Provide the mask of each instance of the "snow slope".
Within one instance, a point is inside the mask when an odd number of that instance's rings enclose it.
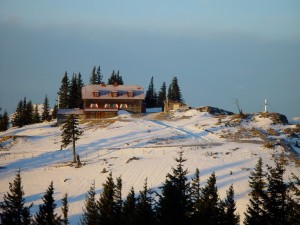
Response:
[[[187,160],[185,166],[189,172],[188,176],[192,177],[196,169],[200,168],[201,184],[205,185],[207,179],[212,172],[216,172],[219,194],[223,199],[230,184],[234,185],[237,208],[243,222],[243,216],[248,200],[248,176],[261,155],[265,164],[272,165],[274,157],[283,151],[282,146],[277,146],[273,149],[262,148],[262,140],[256,137],[248,138],[246,142],[239,139],[221,138],[224,133],[234,133],[241,129],[265,129],[273,126],[278,130],[283,128],[278,125],[272,125],[268,118],[260,118],[253,121],[242,121],[239,126],[225,126],[226,122],[230,121],[230,117],[217,118],[207,113],[201,113],[196,110],[190,110],[185,112],[176,112],[169,120],[157,120],[150,116],[136,118],[127,113],[122,113],[119,118],[103,121],[99,123],[93,122],[80,124],[85,133],[77,143],[77,151],[84,166],[80,168],[71,167],[68,163],[72,157],[70,148],[60,150],[60,127],[52,126],[56,123],[45,123],[27,126],[19,129],[14,128],[0,134],[0,202],[8,189],[8,184],[13,181],[17,170],[21,169],[22,180],[27,203],[33,202],[32,214],[38,210],[38,205],[42,203],[41,198],[50,182],[54,182],[57,210],[60,214],[60,199],[68,192],[70,208],[69,213],[71,224],[77,224],[81,215],[86,193],[93,182],[95,182],[97,193],[101,192],[102,185],[105,181],[108,173],[102,173],[104,168],[108,171],[112,171],[115,178],[121,176],[123,180],[123,196],[125,198],[132,185],[136,192],[142,189],[145,178],[148,178],[148,184],[159,192],[158,187],[164,182],[166,174],[176,165],[174,158],[180,150],[184,150],[184,156]],[[291,160],[287,168],[286,179],[291,172],[299,175],[299,169]],[[139,158],[137,160],[127,161],[133,157]]]

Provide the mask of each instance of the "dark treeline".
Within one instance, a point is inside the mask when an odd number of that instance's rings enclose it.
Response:
[[[2,131],[6,131],[8,129],[9,125],[9,119],[7,111],[4,111],[3,115],[1,112],[1,110],[2,110],[0,106],[0,132]]]
[[[204,186],[200,188],[200,173],[197,168],[190,182],[187,177],[187,170],[183,168],[183,164],[186,160],[182,157],[181,151],[179,157],[175,159],[177,163],[176,167],[172,168],[172,172],[166,175],[166,179],[160,188],[160,194],[149,189],[146,178],[143,189],[136,194],[133,186],[124,199],[122,195],[122,180],[120,176],[114,181],[111,172],[103,185],[100,197],[96,197],[95,183],[92,185],[87,193],[83,209],[83,214],[80,220],[81,224],[126,225],[192,225],[196,224],[211,225],[223,224],[228,225],[236,225],[240,223],[236,208],[233,185],[227,190],[225,199],[220,199],[216,184],[217,180],[215,173],[211,174]],[[293,174],[293,178],[286,183],[283,179],[285,168],[285,162],[282,157],[275,161],[275,167],[267,166],[267,172],[262,171],[263,164],[260,158],[249,178],[250,198],[244,220],[245,225],[267,224],[278,225],[297,225],[300,221],[300,192],[299,188],[300,182],[299,178]],[[21,183],[20,171],[18,172],[14,182],[9,184],[9,192],[4,195],[4,201],[0,203],[3,224],[68,224],[68,200],[66,194],[62,200],[61,215],[55,214],[56,203],[53,197],[54,189],[52,181],[42,199],[44,203],[39,206],[39,210],[33,217],[30,213],[31,206],[25,206],[24,192]]]
[[[68,75],[67,71],[66,71],[61,81],[61,84],[58,92],[59,104],[59,108],[65,109],[72,108],[81,108],[83,107],[82,102],[82,96],[81,89],[84,85],[84,83],[82,79],[81,73],[73,73],[72,77],[70,78],[69,79]],[[103,83],[103,75],[102,75],[100,66],[96,67],[95,65],[92,70],[91,74],[89,78],[89,84],[94,85],[99,85]],[[119,71],[115,72],[113,69],[113,71],[109,78],[108,79],[107,84],[112,85],[116,83],[119,85],[123,85],[124,84],[122,76],[121,76]]]
[[[168,89],[168,93],[167,91],[165,82],[163,82],[158,93],[154,87],[154,80],[152,76],[147,90],[146,92],[145,101],[145,103],[147,108],[152,108],[159,107],[163,108],[164,104],[164,101],[168,98],[169,100],[176,101],[181,103],[185,103],[184,102],[179,85],[177,77],[173,77]]]

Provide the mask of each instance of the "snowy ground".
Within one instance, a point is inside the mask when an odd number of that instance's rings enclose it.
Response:
[[[230,184],[234,185],[237,208],[243,222],[243,213],[248,202],[248,177],[260,155],[263,159],[264,163],[272,165],[273,157],[281,153],[283,149],[280,145],[272,149],[263,148],[263,139],[256,137],[240,137],[228,139],[225,134],[235,133],[242,129],[249,129],[253,128],[266,130],[271,128],[275,130],[281,130],[283,125],[273,125],[268,118],[256,118],[252,121],[245,122],[237,126],[224,126],[230,120],[230,116],[220,119],[207,113],[201,113],[195,110],[188,111],[175,113],[170,119],[164,120],[154,119],[155,113],[137,118],[123,112],[119,117],[99,123],[94,122],[80,124],[85,133],[77,143],[77,151],[84,165],[81,169],[67,166],[72,157],[70,149],[60,150],[60,127],[52,126],[56,123],[45,123],[28,126],[18,129],[14,128],[0,134],[0,202],[8,189],[8,184],[13,181],[17,170],[21,169],[22,180],[27,202],[34,203],[32,214],[36,211],[43,195],[50,182],[54,182],[57,209],[59,213],[60,200],[66,192],[69,196],[70,211],[69,213],[71,224],[77,224],[80,218],[86,194],[93,182],[95,182],[97,193],[101,192],[102,183],[106,180],[108,173],[102,173],[104,168],[108,171],[112,171],[114,177],[121,176],[123,180],[123,198],[133,185],[136,192],[142,189],[145,178],[148,178],[148,183],[153,189],[157,189],[165,179],[165,175],[176,165],[174,158],[180,150],[184,150],[184,156],[187,160],[185,166],[189,172],[189,178],[193,175],[196,168],[200,168],[201,182],[203,186],[212,172],[216,172],[219,195],[223,198]],[[286,179],[291,172],[300,175],[299,167],[296,167],[294,162],[290,161],[287,167]],[[137,160],[127,161],[133,157],[139,158]],[[281,136],[277,138],[285,138]]]

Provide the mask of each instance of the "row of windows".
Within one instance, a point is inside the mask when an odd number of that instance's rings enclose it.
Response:
[[[128,108],[128,104],[121,103],[119,104],[105,104],[101,106],[103,107],[99,107],[99,104],[95,103],[91,103],[89,106],[89,108],[94,109],[102,108],[107,109],[112,109],[110,108],[119,109],[126,109]],[[131,106],[130,104],[129,106]]]
[[[122,92],[118,93],[118,91],[113,91],[109,93],[104,93],[107,94],[111,94],[112,97],[117,97],[123,95],[124,95],[124,93]],[[134,95],[133,96],[133,91],[129,91],[125,93],[126,94],[127,94],[128,97],[133,97]],[[96,97],[100,97],[100,92],[93,92],[93,96]]]

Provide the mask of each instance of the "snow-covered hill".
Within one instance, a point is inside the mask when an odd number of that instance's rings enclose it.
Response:
[[[274,158],[284,151],[289,161],[287,168],[286,179],[291,173],[300,174],[293,150],[300,152],[299,145],[299,127],[295,125],[288,125],[276,124],[268,117],[264,118],[261,114],[239,117],[235,115],[229,116],[214,116],[194,109],[183,112],[177,112],[168,116],[159,116],[157,113],[139,117],[133,116],[127,113],[122,113],[119,117],[99,122],[87,122],[80,124],[85,133],[77,143],[77,151],[84,166],[80,168],[73,167],[68,163],[71,159],[71,149],[60,150],[60,127],[56,127],[54,122],[31,125],[16,129],[12,128],[5,132],[0,133],[0,202],[8,189],[8,183],[13,181],[17,170],[20,168],[27,203],[34,203],[32,213],[37,211],[41,198],[51,181],[54,181],[56,203],[59,211],[60,200],[66,192],[69,196],[71,224],[77,224],[81,215],[86,193],[94,181],[97,193],[101,192],[102,184],[109,173],[103,173],[103,169],[113,172],[114,177],[121,176],[123,180],[123,196],[126,196],[132,185],[136,191],[142,189],[145,178],[148,178],[148,183],[153,189],[157,189],[165,179],[165,176],[175,164],[174,158],[180,150],[184,150],[184,156],[187,160],[184,166],[188,169],[190,178],[198,167],[200,171],[202,186],[213,171],[216,173],[219,193],[223,199],[230,184],[234,185],[238,210],[243,222],[243,213],[248,202],[248,175],[257,162],[259,156],[263,157],[264,164],[272,165]],[[270,146],[275,148],[267,148],[263,146]],[[137,160],[128,160],[134,157]]]

